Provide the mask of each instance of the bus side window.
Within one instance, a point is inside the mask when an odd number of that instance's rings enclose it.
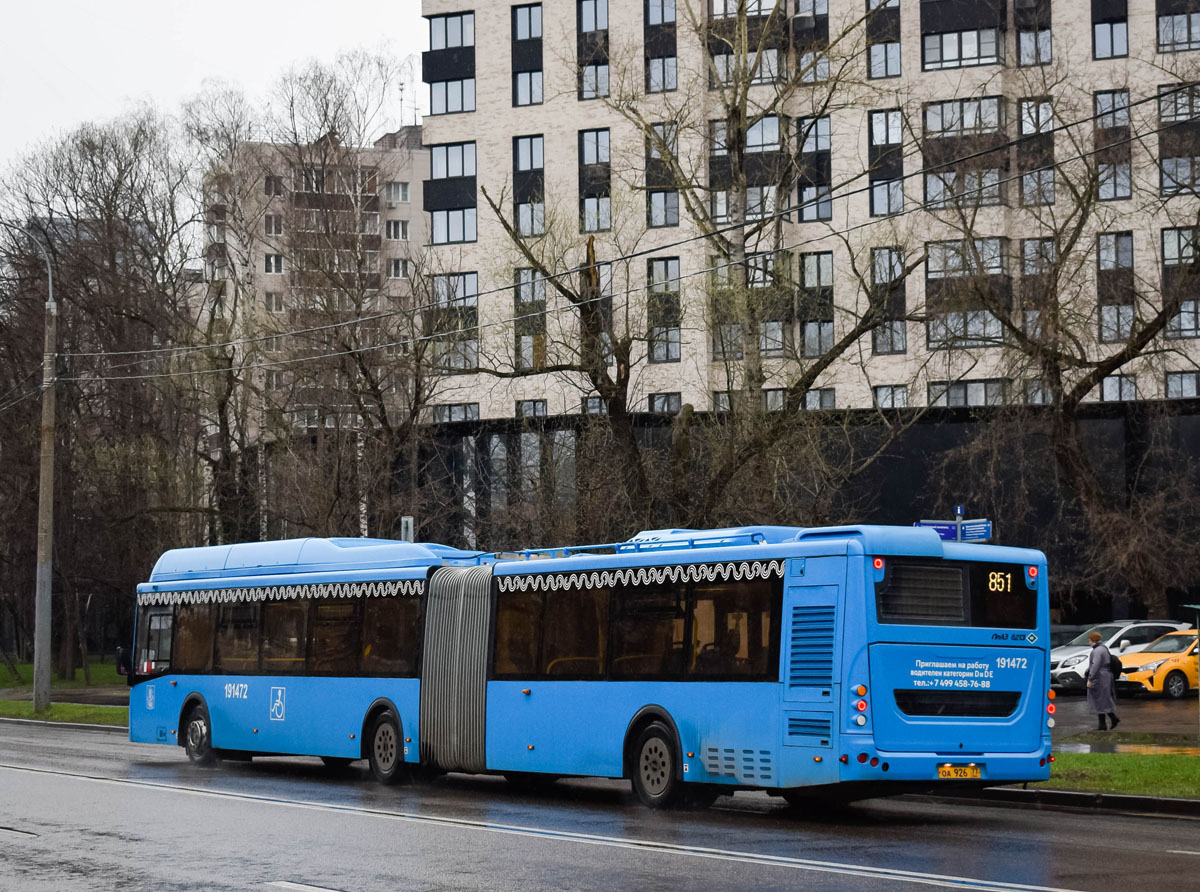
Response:
[[[360,673],[360,630],[359,611],[361,599],[314,599],[312,645],[309,657],[309,671],[315,674],[356,675]]]
[[[613,611],[611,673],[613,678],[674,679],[683,677],[685,664],[684,643],[685,614],[683,600],[683,585],[668,584],[657,587],[629,587],[615,593]]]
[[[692,647],[689,664],[689,674],[693,677],[768,677],[771,642],[771,620],[778,587],[768,580],[732,581],[694,586],[692,605]]]
[[[216,634],[215,665],[218,672],[233,674],[257,673],[258,669],[260,644],[259,621],[259,603],[233,603],[219,604]]]
[[[176,671],[196,673],[210,673],[212,669],[214,636],[213,604],[182,604],[177,607],[175,622],[175,640],[173,654],[173,664]]]
[[[142,609],[139,625],[139,640],[137,652],[136,669],[142,673],[160,671],[170,668],[171,661],[173,606],[150,606]]]
[[[497,595],[494,658],[494,673],[496,677],[527,678],[535,676],[538,666],[538,647],[540,639],[542,596],[539,592],[510,592]]]
[[[396,596],[364,599],[362,657],[362,672],[368,675],[395,676],[411,676],[416,674],[420,636],[420,600],[415,597]]]
[[[310,602],[306,599],[297,599],[263,603],[262,670],[269,674],[302,674],[305,667],[305,653],[307,642],[307,622]]]
[[[606,588],[567,591],[551,593],[545,604],[543,628],[542,659],[542,674],[548,677],[596,678],[602,677],[604,660],[610,596],[610,590]]]

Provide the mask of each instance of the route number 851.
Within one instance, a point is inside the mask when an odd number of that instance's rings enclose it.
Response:
[[[990,572],[988,575],[988,590],[991,592],[1012,592],[1012,574],[1005,572]]]

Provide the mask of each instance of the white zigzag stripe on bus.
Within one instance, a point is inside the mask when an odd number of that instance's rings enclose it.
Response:
[[[361,583],[323,583],[317,584],[158,592],[143,592],[138,595],[138,604],[145,605],[189,604],[244,601],[248,602],[310,598],[422,596],[425,589],[425,579],[416,580],[376,581]]]
[[[685,564],[557,574],[502,575],[497,578],[500,592],[552,591],[636,585],[658,585],[667,582],[702,582],[764,579],[784,575],[784,560],[717,563],[719,564]]]

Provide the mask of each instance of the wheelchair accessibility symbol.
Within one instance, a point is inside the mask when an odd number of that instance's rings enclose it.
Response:
[[[285,721],[285,699],[286,689],[283,687],[272,687],[270,690],[270,720],[275,721]]]

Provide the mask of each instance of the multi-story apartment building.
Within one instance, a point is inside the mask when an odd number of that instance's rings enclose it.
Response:
[[[739,397],[760,389],[765,410],[1042,403],[1060,399],[1115,400],[1196,397],[1200,305],[1194,279],[1200,202],[1200,48],[1200,14],[1182,0],[576,0],[503,4],[424,0],[431,45],[422,62],[431,102],[423,136],[433,158],[425,193],[436,292],[456,308],[451,363],[470,380],[471,399],[434,417],[491,418],[604,411],[580,351],[579,296],[602,305],[608,338],[632,337],[627,405],[637,411],[728,410]],[[583,290],[576,272],[593,237],[602,293]]]

